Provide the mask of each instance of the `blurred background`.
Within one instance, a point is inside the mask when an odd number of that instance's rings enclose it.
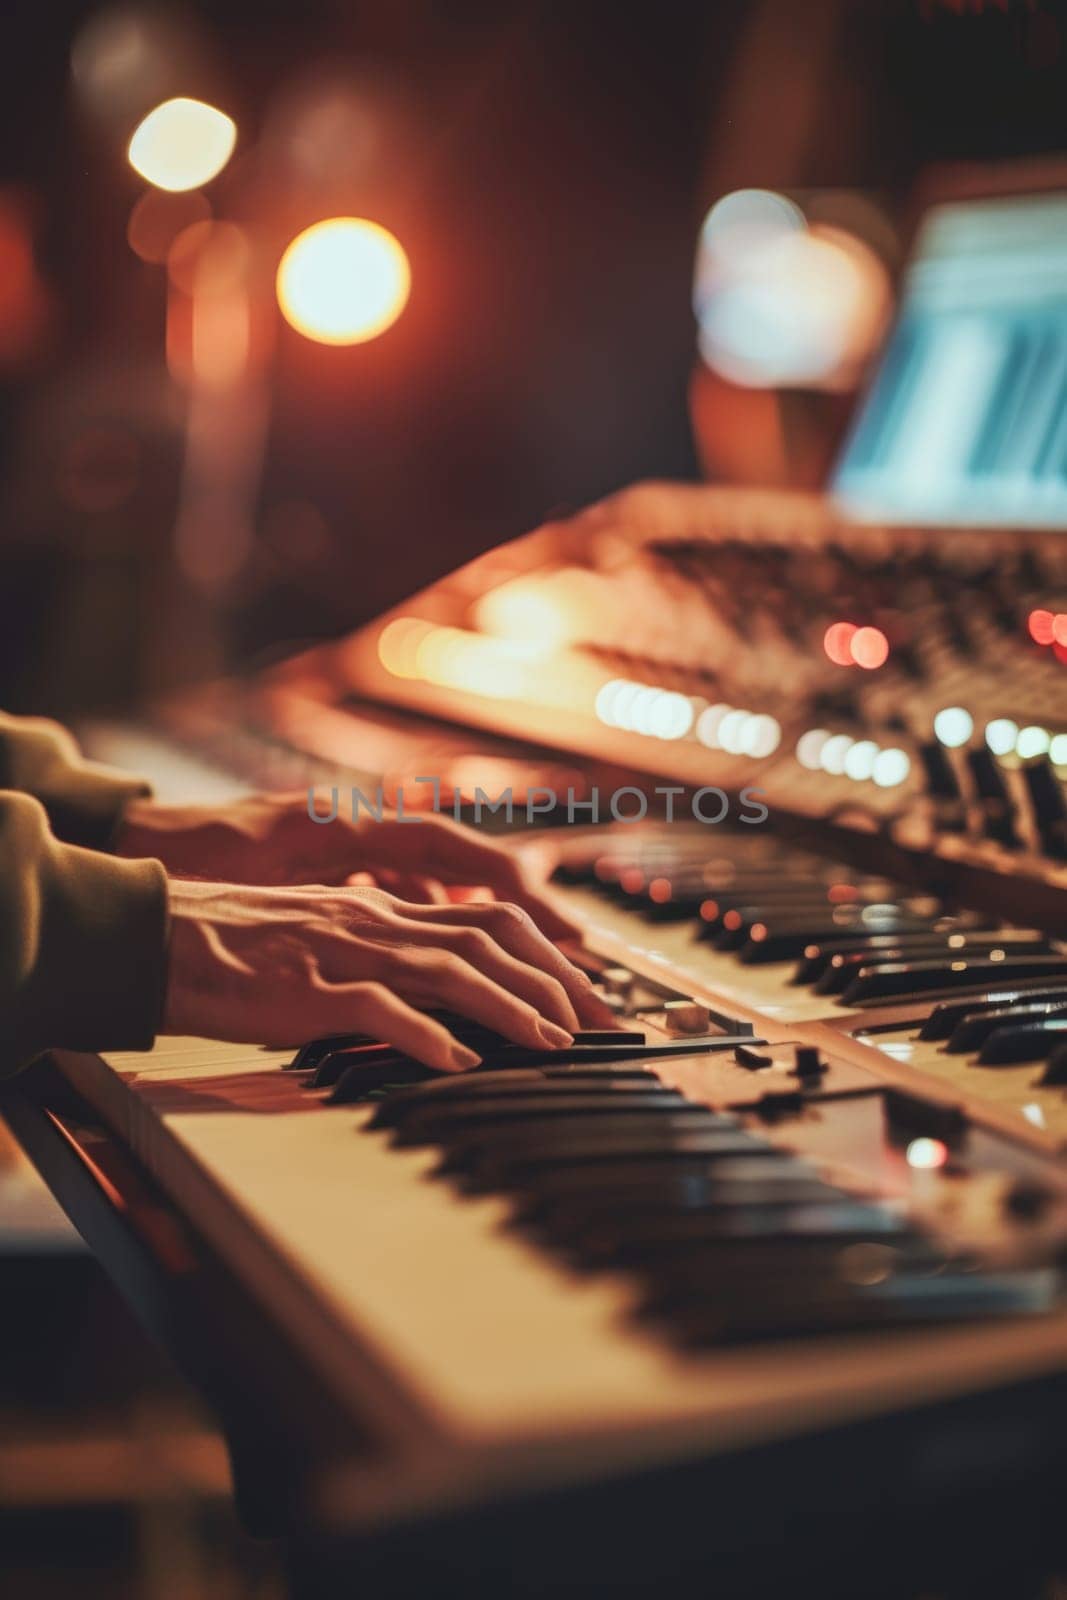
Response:
[[[818,484],[884,326],[919,184],[951,168],[1062,149],[1066,65],[1062,5],[968,0],[729,0],[632,8],[594,0],[564,8],[535,0],[311,0],[299,8],[266,2],[92,5],[8,0],[3,12],[5,90],[0,105],[0,698],[8,707],[67,714],[114,708],[353,626],[483,548],[644,475]],[[399,254],[354,307],[329,301],[351,240],[322,238],[308,319],[279,306],[278,268],[287,247],[312,225],[344,216],[378,224]]]
[[[927,199],[990,181],[1038,188],[1067,143],[1067,6],[1050,0],[719,0],[624,7],[615,0],[214,0],[179,4],[4,0],[0,35],[0,705],[63,717],[128,711],[182,685],[257,665],[359,624],[458,563],[556,513],[650,475],[820,487],[888,321],[913,221]],[[226,1457],[207,1419],[124,1314],[75,1236],[0,1130],[0,1301],[0,1341],[0,1539],[10,1594],[219,1595],[277,1593],[269,1556],[241,1539],[228,1508]]]

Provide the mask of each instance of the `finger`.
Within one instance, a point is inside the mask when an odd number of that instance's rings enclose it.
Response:
[[[502,948],[519,961],[546,973],[563,986],[575,1015],[563,1024],[606,1028],[618,1025],[615,1016],[594,992],[590,979],[549,940],[522,909],[509,902],[470,903],[430,908],[412,906],[411,919],[442,927],[470,927],[484,930]]]
[[[507,991],[526,1001],[544,1017],[570,1031],[580,1026],[579,1018],[566,988],[557,976],[538,962],[531,963],[510,953],[480,926],[435,920],[446,908],[413,908],[411,918],[404,918],[404,938],[450,951]],[[433,920],[421,920],[420,913]]]
[[[414,903],[428,905],[447,905],[449,900],[447,892],[439,880],[426,875],[392,872],[388,875],[393,881],[385,884],[385,875],[383,874],[383,885],[390,888],[399,899]]]
[[[370,981],[330,986],[325,992],[328,997],[323,1025],[327,1031],[357,1031],[393,1046],[404,1054],[435,1070],[450,1072],[469,1070],[480,1062],[477,1053],[458,1042],[441,1023],[418,1012],[382,985]]]
[[[553,939],[579,936],[580,929],[551,903],[545,893],[532,886],[520,863],[501,845],[478,836],[448,819],[438,817],[406,829],[407,862],[395,865],[412,866],[417,855],[418,865],[445,883],[459,883],[489,887],[497,898],[516,902],[528,912],[546,935]]]
[[[573,1042],[571,1033],[539,1014],[535,1007],[490,979],[450,950],[411,947],[406,951],[397,953],[386,978],[391,988],[419,1007],[444,1007],[480,1024],[514,1042],[533,1049],[561,1048]]]

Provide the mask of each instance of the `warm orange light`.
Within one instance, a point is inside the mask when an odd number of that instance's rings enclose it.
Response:
[[[349,216],[320,221],[297,236],[285,251],[277,272],[277,296],[283,314],[292,327],[307,337],[326,344],[343,345],[365,342],[384,332],[398,319],[409,298],[411,275],[407,257],[398,240],[388,230],[369,220]]]
[[[888,640],[882,631],[874,627],[862,627],[855,632],[851,639],[849,647],[852,660],[863,669],[872,670],[882,666],[888,658],[889,652]]]
[[[823,644],[825,653],[832,663],[842,666],[850,666],[854,663],[850,647],[857,630],[854,624],[842,621],[830,625],[825,632]]]
[[[1055,619],[1053,613],[1043,608],[1039,608],[1031,611],[1028,620],[1028,631],[1037,644],[1046,645],[1053,643],[1053,627]]]
[[[172,192],[194,189],[214,178],[228,162],[236,142],[236,126],[232,119],[217,109],[197,100],[181,97],[164,102],[146,116],[134,132],[128,148],[128,159],[135,170],[155,187]]]

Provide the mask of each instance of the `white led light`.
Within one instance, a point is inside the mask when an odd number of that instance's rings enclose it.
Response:
[[[885,788],[895,787],[905,782],[910,773],[911,767],[910,759],[904,750],[894,747],[880,751],[875,760],[872,775],[874,782],[879,786]]]
[[[1059,734],[1052,738],[1049,749],[1050,759],[1056,766],[1067,765],[1067,734]]]
[[[627,714],[627,725],[630,730],[648,736],[651,732],[651,723],[661,692],[648,685],[640,685],[628,705]]]
[[[1047,730],[1035,725],[1031,725],[1020,730],[1016,743],[1016,753],[1024,759],[1041,755],[1049,751],[1051,740]]]
[[[844,774],[854,781],[865,781],[870,779],[873,773],[876,759],[879,753],[879,746],[872,740],[861,740],[854,744],[847,753],[844,764]]]
[[[1014,750],[1019,731],[1017,723],[1008,718],[997,718],[987,724],[985,732],[986,743],[991,752],[997,755],[1006,755]]]
[[[811,771],[819,770],[822,749],[830,737],[829,731],[821,728],[812,728],[801,735],[797,742],[795,754],[800,765]]]
[[[819,763],[823,771],[831,775],[839,776],[844,774],[846,757],[854,742],[849,735],[839,734],[827,739],[820,752]]]
[[[941,744],[950,748],[957,748],[966,744],[971,737],[974,729],[974,723],[971,714],[964,708],[959,706],[945,707],[934,717],[934,732]]]
[[[617,698],[624,685],[624,680],[614,679],[604,684],[597,694],[595,704],[595,711],[599,720],[609,727],[617,726],[616,715],[615,711]]]
[[[723,718],[718,729],[718,742],[723,750],[731,754],[740,754],[743,749],[744,733],[752,714],[744,710],[731,710]]]
[[[699,741],[711,750],[719,748],[718,732],[723,719],[734,709],[723,702],[708,706],[701,714],[696,724],[696,735]]]
[[[781,737],[781,727],[775,718],[766,714],[757,714],[750,719],[744,730],[743,745],[743,752],[756,759],[768,758],[778,748]]]
[[[673,691],[661,691],[647,719],[647,730],[655,737],[665,740],[682,739],[689,731],[693,722],[693,708],[686,696]]]

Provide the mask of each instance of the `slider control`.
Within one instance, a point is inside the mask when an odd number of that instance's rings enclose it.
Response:
[[[976,789],[987,836],[1008,848],[1017,848],[1020,842],[1016,830],[1014,809],[1003,774],[993,754],[985,746],[968,751],[966,757]]]
[[[711,1023],[709,1007],[692,1000],[677,999],[665,1002],[664,1009],[667,1031],[672,1034],[699,1035],[708,1033]]]
[[[1023,772],[1030,798],[1036,827],[1045,851],[1049,856],[1059,860],[1067,859],[1067,807],[1060,782],[1047,758],[1042,757],[1024,767]]]

